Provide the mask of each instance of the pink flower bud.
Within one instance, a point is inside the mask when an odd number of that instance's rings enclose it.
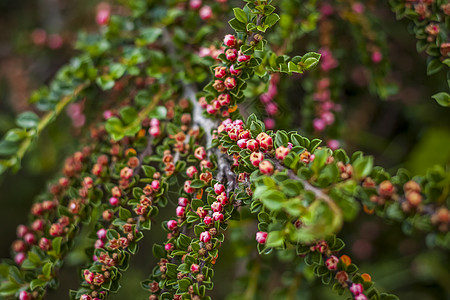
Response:
[[[360,284],[353,283],[349,289],[350,289],[351,293],[353,293],[355,296],[363,293],[363,286]]]
[[[261,162],[262,162],[264,158],[262,153],[258,152],[253,152],[250,156],[250,162],[251,162],[253,166],[258,167]]]
[[[221,94],[218,96],[218,100],[221,106],[226,106],[230,104],[231,100],[231,98],[229,94]]]
[[[154,137],[158,137],[160,134],[160,128],[156,126],[152,126],[154,127],[150,127],[149,132],[150,135]]]
[[[157,180],[153,180],[151,184],[152,189],[155,191],[159,190],[160,186],[160,182]]]
[[[209,232],[207,231],[205,231],[201,233],[199,238],[201,242],[206,243],[207,243],[211,240],[211,236]]]
[[[118,206],[119,204],[119,199],[115,197],[111,197],[109,200],[109,203],[113,206]]]
[[[167,243],[164,248],[165,248],[166,251],[169,252],[174,248],[174,245],[171,243]]]
[[[227,72],[227,68],[222,66],[218,66],[214,68],[215,76],[215,77],[220,78],[224,78],[226,76]]]
[[[219,101],[217,100],[213,100],[211,104],[214,109],[215,111],[216,109],[216,111],[220,109],[221,105]]]
[[[42,231],[44,227],[44,221],[41,219],[37,219],[32,223],[31,227],[33,231]]]
[[[227,193],[223,192],[219,195],[218,195],[216,199],[223,205],[226,205],[228,203],[228,199],[226,194]]]
[[[184,186],[184,191],[189,194],[194,192],[196,190],[189,185],[191,185],[191,181],[190,180],[186,180],[188,181],[185,181]]]
[[[368,299],[364,294],[360,294],[354,297],[356,298],[353,299],[358,300],[368,300]]]
[[[289,148],[283,146],[279,146],[275,151],[276,158],[280,160],[284,160],[284,159],[289,153]]]
[[[133,175],[133,170],[131,168],[125,167],[122,169],[121,169],[120,173],[120,177],[123,179],[130,179]]]
[[[376,51],[374,53],[373,51],[371,58],[372,62],[376,63],[377,64],[381,62],[383,58],[382,54],[380,53],[382,52]]]
[[[267,237],[268,233],[266,232],[257,232],[256,235],[256,241],[260,244],[265,244],[266,242]]]
[[[316,131],[322,131],[324,130],[326,126],[325,122],[321,119],[316,118],[316,119],[313,120],[313,126]]]
[[[190,0],[189,5],[192,10],[196,10],[200,8],[202,4],[202,1],[200,0]]]
[[[230,73],[233,75],[238,76],[241,74],[242,70],[240,69],[235,69],[233,64],[232,66],[231,64],[229,71],[230,69]]]
[[[178,225],[177,221],[173,220],[169,220],[167,223],[167,225],[168,229],[172,231],[175,230],[178,226]]]
[[[25,291],[21,291],[19,295],[19,300],[29,300],[31,299],[31,295],[27,292]]]
[[[96,17],[96,23],[101,26],[107,25],[107,24],[109,21],[110,16],[110,12],[109,9],[102,9],[98,11]]]
[[[200,266],[197,264],[192,264],[190,268],[191,272],[194,273],[198,273],[200,270]]]
[[[240,149],[245,149],[247,146],[247,139],[241,139],[237,141],[237,144]]]
[[[96,232],[98,238],[102,240],[106,239],[107,235],[107,230],[103,228],[102,228],[98,230],[97,233]]]
[[[224,38],[224,45],[226,45],[228,47],[234,47],[236,44],[236,37],[232,35],[226,35]]]
[[[252,151],[253,152],[259,150],[259,142],[254,139],[251,139],[247,141],[246,145],[248,150]]]
[[[52,224],[49,231],[50,235],[55,237],[56,236],[61,236],[63,233],[63,228],[60,224],[56,223],[55,223],[53,224]]]
[[[92,297],[91,296],[87,294],[83,294],[80,298],[79,300],[92,300]]]
[[[214,189],[215,193],[219,195],[220,194],[225,191],[225,188],[223,184],[217,183],[214,185]]]
[[[187,198],[183,197],[179,197],[178,200],[178,205],[184,207],[185,207],[189,204],[189,200]]]
[[[230,61],[235,61],[237,59],[238,55],[238,53],[236,49],[227,49],[225,53],[226,59]]]
[[[237,62],[245,62],[249,60],[250,60],[251,56],[243,54],[241,51],[239,51],[237,60],[239,61]]]
[[[44,237],[42,237],[39,242],[39,245],[40,249],[45,250],[43,251],[48,251],[51,247],[51,241],[48,239]]]
[[[329,140],[327,144],[330,149],[334,150],[338,149],[340,145],[339,141],[338,141],[334,139],[330,140]]]
[[[326,125],[330,125],[334,123],[335,119],[334,114],[332,112],[328,111],[321,114],[321,118],[324,122]]]
[[[204,6],[200,9],[199,14],[201,19],[205,20],[205,21],[210,19],[212,16],[212,10],[210,6]]]
[[[150,126],[153,127],[159,127],[160,125],[160,123],[158,119],[154,118],[153,117],[150,121]]]
[[[205,216],[207,217],[204,217],[203,221],[205,224],[206,225],[210,225],[212,222],[213,221],[211,217],[209,216]]]
[[[178,206],[176,210],[176,213],[177,217],[184,217],[185,211],[185,207],[181,206]]]
[[[100,249],[103,248],[105,244],[104,241],[100,240],[102,239],[97,239],[94,245],[95,250],[96,249]]]
[[[325,263],[327,268],[330,270],[337,270],[337,265],[339,261],[339,259],[335,256],[334,255],[327,259]]]
[[[222,210],[222,206],[220,202],[216,201],[211,204],[211,208],[213,211],[214,212],[221,212]]]
[[[206,151],[204,147],[200,147],[196,148],[194,152],[194,156],[199,160],[201,160],[205,159],[206,155]]]
[[[15,255],[14,260],[17,265],[21,265],[26,258],[26,257],[25,253],[21,252],[20,252]]]
[[[224,83],[226,87],[226,88],[230,90],[235,88],[237,84],[236,79],[232,77],[227,77],[224,82]]]
[[[212,218],[213,216],[213,220],[216,221],[223,221],[224,219],[224,215],[222,213],[218,212],[214,212]]]
[[[217,109],[215,109],[213,105],[209,104],[208,104],[206,108],[207,113],[210,114],[215,114],[217,113]]]
[[[259,165],[259,169],[262,174],[267,175],[271,175],[273,173],[274,169],[273,165],[270,161],[266,160],[263,160]]]

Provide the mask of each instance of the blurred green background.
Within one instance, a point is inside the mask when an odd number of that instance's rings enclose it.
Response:
[[[346,126],[343,137],[345,148],[350,152],[361,150],[375,156],[375,163],[393,171],[400,167],[408,168],[412,174],[422,174],[433,164],[450,165],[450,111],[439,106],[429,96],[444,88],[441,79],[446,75],[441,73],[426,77],[426,56],[416,53],[414,37],[408,33],[406,24],[396,20],[383,0],[375,12],[382,19],[383,29],[388,38],[392,70],[388,77],[399,86],[399,93],[385,101],[380,100],[368,93],[366,88],[350,82],[344,87],[345,101],[343,116]],[[76,52],[72,49],[78,30],[96,31],[95,19],[96,1],[40,0],[16,1],[0,0],[0,135],[14,126],[14,116],[31,107],[27,102],[31,91],[50,80],[52,75]],[[422,235],[405,236],[398,224],[389,224],[372,216],[362,215],[352,224],[345,225],[342,236],[348,245],[345,250],[361,268],[362,272],[368,272],[381,288],[399,295],[400,299],[450,299],[450,266],[448,253],[435,249],[428,249]],[[9,257],[11,243],[15,238],[15,227],[26,222],[32,198],[46,187],[46,182],[57,174],[66,156],[79,146],[83,131],[71,126],[72,120],[65,114],[46,130],[34,147],[26,156],[21,170],[14,174],[10,172],[0,178],[0,200],[4,208],[0,210],[1,228],[0,257]],[[225,244],[217,264],[214,299],[225,299],[231,292],[237,294],[247,290],[247,278],[236,280],[247,265],[256,245],[253,235],[257,228],[249,220],[249,226],[234,225],[228,239],[235,242]],[[144,240],[138,254],[132,258],[131,266],[123,281],[123,289],[110,299],[144,299],[146,294],[138,284],[151,270],[155,262],[151,254],[152,242],[163,242],[164,234],[153,230]],[[283,299],[276,289],[291,286],[296,274],[282,273],[291,266],[283,264],[283,257],[270,257],[259,260],[261,276],[256,299]],[[67,259],[67,267],[61,273],[61,287],[48,295],[47,299],[65,299],[69,288],[77,288],[79,283],[76,264],[83,261],[82,247],[86,239],[81,235],[78,242],[80,249]],[[298,299],[334,299],[338,297],[330,288],[306,276],[300,276]],[[300,112],[303,106],[294,89],[288,99],[283,113]],[[158,217],[163,221],[174,209],[174,205]],[[268,268],[276,260],[277,268]]]

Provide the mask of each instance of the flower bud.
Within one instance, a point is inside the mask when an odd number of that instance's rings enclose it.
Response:
[[[257,135],[256,139],[259,143],[261,149],[268,151],[270,151],[271,150],[273,146],[273,142],[272,137],[271,137],[267,134],[263,132]]]
[[[27,292],[25,291],[21,291],[19,295],[19,300],[29,300],[31,299],[31,295]]]
[[[169,220],[167,223],[167,225],[168,229],[172,231],[175,230],[178,226],[178,225],[177,221],[173,220]]]
[[[257,232],[256,235],[256,241],[260,244],[265,244],[266,242],[268,233],[266,232]]]
[[[206,151],[204,147],[199,147],[194,151],[194,155],[198,160],[202,160],[205,159],[206,155]]]
[[[395,188],[393,184],[390,181],[386,180],[382,182],[381,182],[379,186],[379,192],[380,196],[386,197],[390,197],[394,194],[395,190]]]
[[[232,66],[231,64],[229,71],[230,69],[230,73],[233,75],[238,76],[241,74],[242,70],[240,69],[235,69],[233,64]]]
[[[253,152],[258,150],[259,148],[259,142],[254,139],[249,139],[246,144],[248,150],[252,151]]]
[[[53,224],[52,224],[49,231],[50,235],[55,237],[57,236],[61,236],[63,233],[63,228],[60,224],[56,223],[55,223]]]
[[[226,194],[227,193],[223,192],[221,194],[216,197],[218,198],[216,198],[218,202],[219,202],[223,205],[226,205],[228,203],[228,199]]]
[[[39,245],[40,249],[45,250],[43,251],[48,251],[51,247],[51,241],[48,239],[44,237],[42,237],[39,242]]]
[[[160,127],[155,126],[151,126],[153,127],[150,127],[148,133],[149,131],[149,134],[153,137],[158,137],[160,134]]]
[[[279,146],[275,151],[276,158],[280,160],[284,160],[284,159],[289,153],[289,148],[283,146]]]
[[[214,212],[221,212],[222,210],[222,204],[220,202],[216,201],[211,204],[211,208],[213,211]]]
[[[218,212],[214,212],[212,216],[214,221],[223,221],[224,219],[224,215],[222,213]]]
[[[245,149],[247,146],[247,139],[239,139],[237,142],[238,147],[241,149]]]
[[[185,207],[181,206],[178,206],[176,210],[176,213],[177,217],[184,217],[185,211]]]
[[[234,47],[236,44],[236,37],[232,35],[229,34],[224,37],[224,42],[223,40],[224,45],[226,45],[228,47]]]
[[[189,194],[192,193],[194,193],[195,189],[191,187],[191,182],[192,181],[188,180],[186,182],[185,180],[184,187],[184,191]]]
[[[119,199],[115,197],[110,197],[109,201],[110,205],[114,206],[118,206],[119,204]]]
[[[190,268],[191,272],[194,273],[198,273],[200,270],[200,266],[197,264],[192,264]]]
[[[21,252],[20,252],[15,255],[14,260],[17,265],[21,265],[26,258],[26,257],[25,253]]]
[[[226,59],[230,61],[235,61],[237,59],[238,55],[238,53],[236,49],[227,49],[225,53]]]
[[[230,104],[231,100],[231,98],[229,94],[220,94],[218,97],[218,101],[221,106],[226,106]]]
[[[219,195],[220,194],[225,191],[225,188],[223,184],[217,183],[214,185],[214,189],[215,193]]]
[[[237,84],[236,79],[232,77],[227,77],[224,82],[225,87],[230,90],[235,88]]]
[[[106,239],[107,235],[107,233],[106,229],[102,228],[98,230],[97,233],[96,232],[98,238],[102,240]]]
[[[351,293],[355,295],[356,296],[363,293],[363,286],[361,284],[357,283],[353,283],[350,287],[349,289]]]
[[[261,162],[262,162],[264,158],[262,153],[258,152],[253,152],[250,156],[250,162],[251,162],[253,166],[258,167]]]
[[[240,62],[245,62],[249,60],[250,60],[251,56],[243,54],[241,51],[239,51],[237,61]]]
[[[158,191],[160,187],[160,182],[157,180],[153,180],[151,184],[151,186],[154,191]]]
[[[330,270],[337,270],[337,265],[339,261],[339,259],[335,256],[334,255],[327,259],[325,263],[327,268]]]
[[[178,200],[178,205],[184,207],[185,207],[189,204],[189,200],[187,198],[183,197],[179,197]]]
[[[273,165],[270,161],[266,160],[263,160],[259,165],[259,169],[262,174],[266,175],[270,175],[272,174],[274,170],[274,166]]]
[[[175,246],[171,243],[167,243],[164,248],[166,248],[164,249],[168,252],[172,251],[172,250],[174,247]]]
[[[211,240],[211,236],[209,232],[207,231],[205,231],[201,233],[199,238],[201,242],[206,243],[207,243]]]
[[[24,240],[27,244],[31,244],[30,245],[35,243],[36,241],[35,235],[32,233],[28,233],[24,236]]]
[[[44,221],[41,219],[37,219],[32,223],[31,227],[33,231],[42,231],[44,227]]]
[[[215,80],[212,86],[213,86],[214,89],[220,93],[224,91],[225,91],[226,87],[223,81],[221,80]]]
[[[199,14],[200,18],[203,20],[209,20],[212,16],[212,10],[210,6],[204,6],[200,9]]]
[[[204,221],[205,225],[209,225],[212,224],[212,220],[213,221],[211,217],[209,216],[205,216],[203,220],[203,223]]]
[[[218,66],[214,68],[215,76],[215,77],[220,78],[224,78],[226,76],[227,72],[227,68],[222,66]]]

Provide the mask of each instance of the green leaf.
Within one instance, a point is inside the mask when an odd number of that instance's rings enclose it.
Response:
[[[437,101],[436,102],[442,106],[447,107],[449,107],[450,105],[450,96],[448,93],[444,92],[440,92],[438,93],[433,95],[432,98]]]
[[[14,128],[15,129],[10,129],[5,135],[4,139],[5,141],[14,142],[18,142],[27,137],[28,135],[27,131],[22,129]]]
[[[201,180],[196,179],[198,180],[194,180],[192,181],[190,186],[193,188],[201,188],[205,186],[205,182]]]
[[[167,257],[166,256],[166,252],[163,246],[158,244],[154,244],[152,250],[154,257],[155,257],[159,259]]]
[[[318,53],[313,52],[309,52],[304,55],[301,60],[301,65],[304,70],[309,70],[315,67],[319,62],[321,55]]]
[[[245,32],[246,30],[246,25],[238,20],[239,19],[234,18],[228,22],[233,29],[238,32]]]
[[[119,208],[119,218],[124,221],[127,221],[132,216],[130,211],[127,209],[120,207]]]
[[[37,287],[44,286],[46,285],[47,281],[40,279],[35,279],[30,282],[30,288],[32,291],[36,289]]]
[[[261,200],[265,207],[266,207],[270,210],[278,210],[282,208],[283,206],[284,201],[286,200],[286,196],[282,192],[275,190],[269,190],[261,194]]]
[[[21,127],[24,128],[28,129],[37,127],[39,122],[39,118],[35,113],[30,111],[27,111],[22,113],[17,117],[16,124]]]
[[[164,119],[165,119],[167,115],[167,111],[166,107],[162,106],[157,106],[156,108],[152,110],[149,114],[149,118]]]
[[[7,296],[11,295],[15,293],[19,290],[20,286],[17,283],[9,281],[3,281],[0,285],[0,295],[3,296]]]
[[[60,255],[58,254],[62,251],[61,250],[62,237],[56,237],[56,238],[52,240],[52,248],[54,252],[55,250],[56,255]]]
[[[359,179],[363,178],[367,176],[371,173],[373,166],[373,157],[369,156],[364,157],[362,156],[354,160],[353,167],[355,179]]]
[[[440,71],[443,67],[444,66],[439,59],[435,58],[430,60],[429,59],[427,66],[427,75],[429,76],[434,74]]]
[[[264,20],[264,25],[270,27],[271,27],[280,20],[280,16],[278,14],[274,13],[266,17],[265,22]]]
[[[279,231],[272,231],[268,233],[266,245],[268,247],[280,247],[284,245],[284,239],[281,232]]]
[[[237,20],[241,22],[246,24],[247,22],[247,16],[245,12],[240,8],[233,8],[234,14]]]
[[[128,106],[123,108],[122,108],[119,113],[121,117],[125,124],[129,124],[133,122],[134,120],[138,118],[138,114],[135,108]],[[108,122],[110,120],[109,118]]]

